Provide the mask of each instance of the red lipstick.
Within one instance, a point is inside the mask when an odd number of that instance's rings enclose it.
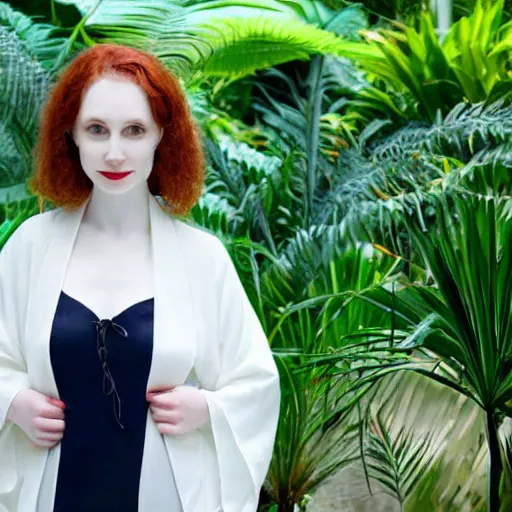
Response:
[[[99,173],[108,179],[113,180],[120,180],[124,178],[133,172],[134,171],[122,172],[114,172],[98,171]]]

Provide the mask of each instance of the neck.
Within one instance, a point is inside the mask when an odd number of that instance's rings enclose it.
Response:
[[[84,220],[99,230],[114,235],[119,234],[140,232],[149,233],[149,193],[146,183],[125,193],[117,195],[106,193],[94,186],[90,200],[84,213]]]

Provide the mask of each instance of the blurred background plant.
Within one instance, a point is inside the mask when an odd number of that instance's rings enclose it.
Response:
[[[155,0],[151,2],[111,0],[15,0],[0,3],[0,248],[21,222],[42,207],[25,186],[32,169],[39,113],[51,85],[65,65],[83,48],[108,41],[153,51],[181,80],[202,133],[209,160],[205,192],[188,219],[216,233],[229,248],[246,289],[266,331],[280,369],[283,403],[273,460],[261,497],[261,511],[387,510],[457,512],[510,511],[511,428],[509,423],[511,378],[509,266],[510,184],[512,117],[511,95],[512,7],[510,0],[457,0],[448,6],[453,24],[442,37],[430,2],[396,0],[351,2],[343,0]]]

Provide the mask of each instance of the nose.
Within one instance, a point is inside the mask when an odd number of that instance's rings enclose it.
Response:
[[[105,156],[105,161],[112,167],[116,169],[122,166],[126,159],[125,154],[123,150],[122,145],[116,137],[112,137],[110,141],[109,147],[107,152]]]

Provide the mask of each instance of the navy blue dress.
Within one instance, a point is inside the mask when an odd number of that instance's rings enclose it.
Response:
[[[82,303],[62,292],[58,304],[52,328],[50,343],[50,354],[53,371],[60,397],[66,405],[65,413],[66,429],[62,440],[54,507],[54,512],[137,512],[139,488],[148,406],[146,392],[153,351],[153,331],[154,299],[149,299],[135,304],[110,320],[101,320]]]

